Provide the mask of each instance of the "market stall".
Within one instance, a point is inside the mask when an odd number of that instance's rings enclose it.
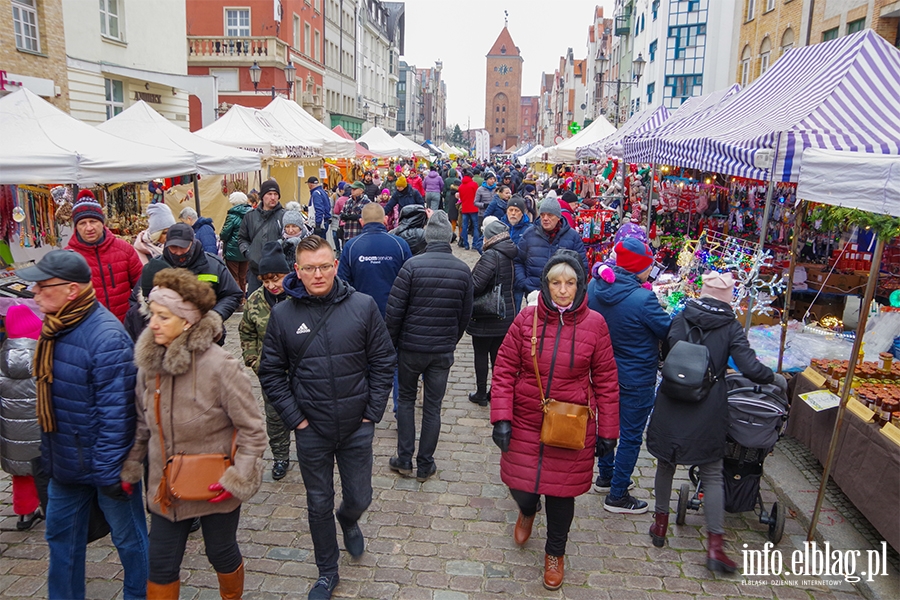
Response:
[[[605,119],[598,119],[576,134],[545,150],[548,156],[548,162],[574,162],[577,158],[577,148],[589,145],[613,134],[616,130],[615,126]]]
[[[626,139],[658,129],[673,114],[664,106],[653,108],[648,108],[634,115],[620,128],[610,135],[600,140],[577,148],[576,155],[579,160],[607,157],[615,147],[622,145]]]
[[[377,156],[386,157],[399,157],[408,158],[412,157],[412,153],[409,149],[404,147],[394,139],[383,129],[379,127],[373,127],[360,137],[357,142],[366,146],[368,150]]]
[[[265,108],[261,109],[261,113],[271,115],[290,137],[296,140],[303,140],[306,144],[320,148],[321,156],[332,158],[353,158],[356,154],[356,147],[355,143],[340,136],[317,120],[295,102],[282,97],[276,97]]]
[[[418,158],[427,158],[431,155],[428,150],[405,137],[401,133],[397,133],[393,138],[400,148],[407,150],[411,156]]]
[[[336,134],[347,140],[350,140],[354,142],[355,154],[353,155],[357,158],[371,158],[375,156],[374,154],[354,140],[350,134],[340,125],[336,125],[333,130]]]

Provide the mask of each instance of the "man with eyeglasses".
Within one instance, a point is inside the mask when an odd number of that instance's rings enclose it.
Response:
[[[285,423],[295,433],[299,466],[306,490],[309,524],[319,576],[308,594],[309,600],[329,599],[338,583],[339,553],[334,516],[342,527],[344,546],[353,558],[365,553],[365,540],[357,522],[372,501],[373,429],[383,416],[391,387],[396,358],[393,346],[376,301],[337,277],[337,259],[329,243],[315,234],[297,243],[295,270],[282,281],[288,299],[274,306],[267,326],[258,373],[262,389]],[[334,514],[334,465],[336,461],[341,477],[342,503]]]

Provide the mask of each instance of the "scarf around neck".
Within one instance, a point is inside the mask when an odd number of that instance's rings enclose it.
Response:
[[[37,392],[37,417],[42,430],[47,433],[54,432],[56,428],[55,417],[53,412],[51,388],[53,380],[53,361],[56,336],[61,332],[77,325],[89,315],[97,304],[93,286],[89,283],[75,298],[64,305],[57,313],[45,315],[40,337],[36,345],[34,368]]]

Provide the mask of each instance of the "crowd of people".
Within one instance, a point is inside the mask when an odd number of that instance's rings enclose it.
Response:
[[[365,553],[365,537],[358,523],[372,501],[373,437],[393,390],[398,449],[387,465],[400,476],[424,482],[436,475],[442,404],[458,346],[466,332],[471,336],[476,374],[468,400],[488,409],[502,477],[519,509],[512,537],[521,546],[529,540],[536,514],[544,507],[547,524],[543,585],[552,591],[563,584],[567,541],[577,497],[593,489],[605,495],[602,507],[610,513],[643,514],[649,505],[628,493],[646,428],[647,448],[658,460],[652,542],[665,545],[674,466],[698,463],[704,484],[710,570],[733,572],[736,567],[722,546],[725,384],[718,380],[703,403],[688,404],[656,392],[657,370],[668,349],[698,330],[716,372],[724,370],[730,356],[753,382],[787,384],[757,360],[731,310],[734,281],[728,274],[704,277],[702,295],[672,320],[646,285],[655,256],[638,234],[617,240],[610,263],[592,271],[572,218],[581,202],[564,181],[542,180],[515,166],[464,164],[397,165],[327,191],[317,177],[309,177],[310,207],[283,201],[277,181],[264,181],[257,195],[234,191],[220,234],[191,208],[175,217],[163,202],[147,207],[149,226],[129,245],[106,227],[103,208],[88,190],[80,192],[73,209],[75,232],[67,249],[52,251],[17,275],[30,282],[44,320],[19,307],[7,316],[7,339],[0,354],[0,398],[31,398],[15,417],[34,423],[28,459],[2,462],[13,477],[13,499],[21,530],[45,518],[50,557],[49,597],[83,599],[86,545],[101,514],[124,567],[124,598],[178,598],[180,566],[189,532],[200,527],[224,599],[242,597],[244,572],[237,534],[241,507],[261,487],[266,444],[272,451],[271,477],[279,481],[291,470],[291,431],[306,498],[318,578],[307,594],[310,599],[330,598],[340,580],[336,518],[346,551],[355,558]],[[584,429],[570,436],[573,446],[561,446],[543,430],[552,403],[585,413]],[[238,313],[241,359],[224,351],[225,322]],[[472,270],[453,251],[453,242],[480,255]],[[259,377],[263,411],[253,395],[246,366]],[[341,504],[335,509],[334,464],[341,479]],[[416,434],[416,398],[422,385],[421,428]],[[150,516],[149,532],[144,513],[144,491]]]

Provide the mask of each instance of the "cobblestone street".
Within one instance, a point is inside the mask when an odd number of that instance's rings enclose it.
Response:
[[[862,597],[855,588],[839,579],[840,585],[793,577],[749,577],[712,575],[706,568],[703,512],[688,512],[686,526],[671,526],[666,548],[654,548],[647,533],[653,515],[615,515],[602,510],[603,496],[591,492],[578,498],[567,551],[565,585],[557,592],[548,592],[541,585],[545,523],[542,515],[537,518],[534,535],[524,548],[517,548],[511,536],[518,509],[499,477],[499,451],[490,440],[489,409],[470,404],[466,395],[474,389],[473,354],[468,336],[459,344],[444,403],[442,432],[436,455],[437,475],[423,484],[390,472],[387,460],[396,452],[396,422],[390,410],[376,429],[373,503],[360,522],[368,544],[366,553],[356,561],[342,551],[340,582],[335,595],[344,598],[448,600],[514,598],[624,599],[633,598],[672,599],[702,597],[824,600]],[[306,517],[306,501],[299,471],[294,463],[286,478],[274,483],[268,467],[261,491],[244,507],[238,536],[247,569],[245,599],[303,598],[317,576]],[[46,597],[47,555],[43,522],[28,532],[16,532],[10,497],[10,477],[0,475],[0,596],[11,598]],[[109,536],[89,546],[87,556],[88,598],[107,599],[121,597],[121,566]],[[191,535],[182,568],[182,598],[218,598],[216,577],[204,554],[200,532]],[[764,547],[767,529],[753,513],[726,516],[726,548],[741,567],[743,544],[754,550]],[[651,502],[655,464],[645,450],[637,463],[635,496]],[[805,530],[789,512],[779,549],[786,558],[805,538]],[[228,347],[238,355],[237,316],[228,321]],[[762,492],[767,505],[777,498],[765,479]],[[454,248],[455,252],[472,264],[477,255]],[[686,470],[679,469],[675,489],[687,480]]]

